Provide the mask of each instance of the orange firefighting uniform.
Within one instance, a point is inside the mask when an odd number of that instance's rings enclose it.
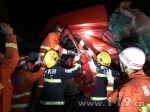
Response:
[[[39,54],[41,57],[41,62],[43,60],[45,55],[48,50],[52,49],[60,51],[62,51],[63,48],[59,45],[58,44],[60,37],[57,32],[52,32],[48,34],[48,35],[43,42],[40,48],[40,50]]]
[[[46,66],[44,65],[43,64],[37,72],[33,72],[33,73],[27,70],[19,70],[15,72],[14,73],[12,76],[12,82],[14,89],[12,97],[12,107],[11,112],[26,112],[26,108],[30,105],[29,104],[31,96],[32,86],[33,82],[34,82],[38,79],[43,75],[44,75],[44,71]]]
[[[40,97],[43,87],[44,83],[44,76],[41,76],[37,81],[37,85],[35,93],[35,99]],[[32,64],[31,69],[32,70],[35,68],[36,64]],[[37,66],[40,67],[42,65],[40,64]]]
[[[135,73],[133,73],[130,75],[130,79],[129,82],[128,82],[123,86],[119,92],[119,96],[120,102],[117,102],[117,105],[120,106],[119,111],[120,112],[150,112],[150,77],[146,76],[144,72],[142,71],[144,70],[141,70]],[[113,102],[116,98],[117,90],[112,96],[111,98],[113,98],[112,100]]]
[[[43,76],[39,78],[37,82],[37,86],[35,94],[35,98],[39,98],[41,95],[42,90],[44,85],[44,76]]]
[[[17,48],[16,35],[15,35],[12,34],[7,36],[6,47],[6,51],[2,60],[2,64],[0,70],[0,112],[10,112],[11,108],[11,100],[13,88],[10,80],[10,77],[14,70],[17,65],[17,63],[19,59],[18,49]]]

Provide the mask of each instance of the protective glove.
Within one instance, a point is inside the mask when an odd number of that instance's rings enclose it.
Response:
[[[112,72],[109,68],[106,72],[106,76],[107,76],[108,83],[113,84],[114,84],[114,78],[112,74]]]
[[[76,61],[80,60],[80,56],[76,55],[74,58],[75,62]]]
[[[43,59],[42,64],[45,64],[45,61]]]
[[[65,49],[64,49],[60,52],[63,54],[67,54],[67,50]]]
[[[81,56],[83,54],[79,51],[73,50],[67,50],[67,55],[77,56]]]
[[[75,55],[75,51],[71,50],[67,50],[67,55]]]
[[[34,63],[37,65],[41,63],[42,63],[41,58],[41,56],[38,56],[38,58],[36,62]]]

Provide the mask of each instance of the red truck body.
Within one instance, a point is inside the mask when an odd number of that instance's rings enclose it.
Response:
[[[98,4],[100,5],[93,6],[75,11],[60,15],[57,16],[49,19],[44,31],[41,33],[40,37],[45,37],[50,30],[54,28],[55,23],[59,22],[60,23],[64,26],[66,26],[70,29],[66,29],[62,35],[62,37],[67,34],[75,45],[77,49],[77,50],[81,51],[83,55],[82,56],[81,58],[82,66],[80,73],[75,76],[74,78],[76,82],[85,95],[85,96],[89,97],[92,91],[96,89],[97,85],[96,76],[96,71],[94,65],[94,58],[92,61],[88,61],[90,56],[86,50],[75,40],[74,36],[77,36],[82,39],[85,44],[93,53],[93,57],[96,57],[96,54],[100,52],[105,51],[109,53],[111,57],[113,62],[117,63],[118,61],[118,51],[114,45],[113,47],[113,40],[112,35],[109,31],[107,27],[108,19],[106,8],[104,4]]]

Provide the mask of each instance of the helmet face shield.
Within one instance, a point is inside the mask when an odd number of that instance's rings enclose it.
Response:
[[[111,62],[111,58],[109,54],[106,52],[102,52],[98,54],[96,58],[97,58],[97,63],[102,64],[100,65],[108,66],[109,67]]]
[[[49,68],[55,65],[55,63],[56,65],[59,59],[59,55],[56,51],[52,50],[51,50],[47,52],[44,59],[45,63],[47,66]]]

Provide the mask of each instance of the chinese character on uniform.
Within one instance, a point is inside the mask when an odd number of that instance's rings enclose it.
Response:
[[[56,74],[57,70],[56,69],[52,69],[52,74]]]
[[[150,94],[150,90],[146,87],[148,86],[142,86],[143,91],[145,95],[145,96],[149,96]]]

